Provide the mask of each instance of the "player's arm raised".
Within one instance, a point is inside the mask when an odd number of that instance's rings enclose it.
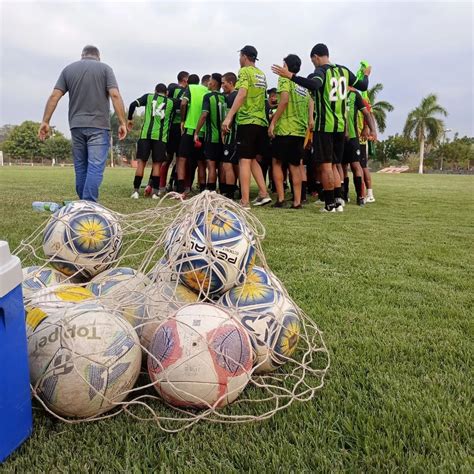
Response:
[[[280,76],[291,80],[297,84],[308,89],[308,90],[315,91],[322,87],[324,80],[324,72],[317,71],[313,74],[311,78],[306,78],[298,76],[294,73],[278,65],[273,65],[271,68],[273,73]]]

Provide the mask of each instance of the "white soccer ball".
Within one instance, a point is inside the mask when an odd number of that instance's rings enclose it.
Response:
[[[173,316],[159,326],[150,345],[151,355],[148,356],[148,372],[156,389],[163,399],[174,406],[199,408],[222,407],[235,400],[249,382],[252,365],[252,349],[250,339],[245,329],[223,309],[207,303],[199,303],[184,306]]]
[[[141,328],[139,332],[141,345],[147,350],[151,340],[158,326],[176,312],[180,308],[187,304],[199,302],[199,296],[187,287],[176,281],[174,282],[164,282],[150,285],[146,290],[147,310],[146,316],[141,320]]]
[[[25,301],[25,306],[27,311],[35,307],[38,307],[44,310],[65,309],[87,300],[94,299],[94,294],[89,290],[81,286],[72,284],[62,284],[58,286],[50,287],[45,288],[34,293],[32,297]]]
[[[297,347],[300,331],[300,323],[298,313],[295,307],[285,295],[272,286],[250,282],[246,284],[232,289],[221,297],[218,304],[239,310],[239,317],[242,324],[250,334],[254,350],[255,368],[255,373],[260,374],[267,373],[275,370],[289,360]]]
[[[86,287],[97,297],[98,302],[114,312],[118,313],[135,327],[145,317],[146,309],[146,299],[143,293],[146,287],[150,282],[147,276],[131,268],[125,267],[117,267],[101,273],[93,278]]]
[[[151,270],[147,275],[149,280],[154,283],[171,282],[175,282],[178,280],[178,276],[164,256],[159,261]]]
[[[218,295],[237,285],[244,282],[246,274],[253,264],[255,257],[255,244],[253,234],[246,224],[236,214],[229,210],[221,208],[211,213],[200,212],[194,222],[184,221],[170,230],[165,244],[166,257],[170,265],[177,273],[181,282],[193,290],[206,296]]]
[[[245,283],[254,283],[267,285],[272,286],[272,278],[270,272],[268,272],[263,268],[259,266],[254,265],[249,271],[245,280]]]
[[[132,389],[140,372],[141,354],[138,337],[132,327],[124,320],[115,316],[101,306],[94,303],[86,303],[67,309],[64,314],[53,313],[35,323],[31,320],[27,322],[31,326],[28,341],[28,348],[31,384],[48,408],[60,416],[80,418],[92,417],[108,411],[125,399],[128,390]]]
[[[66,280],[66,276],[62,273],[52,268],[44,266],[31,266],[23,268],[23,281],[22,285],[23,295],[24,299],[29,299],[39,290],[47,287],[51,287],[62,283]]]
[[[53,214],[45,229],[43,239],[43,249],[52,266],[68,276],[74,275],[83,277],[88,279],[109,268],[117,258],[122,244],[122,229],[115,216],[108,210],[99,204],[88,201],[75,201],[63,207]]]

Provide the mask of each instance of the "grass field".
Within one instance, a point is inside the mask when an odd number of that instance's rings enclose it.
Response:
[[[0,469],[4,472],[171,472],[175,471],[214,472],[250,471],[255,472],[325,472],[350,471],[474,472],[472,416],[473,266],[473,244],[474,177],[457,176],[374,175],[376,203],[361,209],[351,203],[343,214],[320,214],[311,203],[302,212],[267,208],[255,210],[268,232],[264,247],[269,265],[286,285],[290,294],[321,328],[332,359],[325,386],[311,403],[295,404],[266,422],[238,426],[201,424],[177,435],[164,434],[155,424],[138,422],[123,414],[109,421],[70,426],[57,421],[35,408],[34,434]],[[8,240],[12,249],[47,217],[31,211],[31,201],[74,199],[73,173],[72,169],[0,168],[0,239]],[[131,212],[154,205],[150,200],[133,201],[129,199],[133,170],[108,170],[101,192],[101,202],[119,212]]]

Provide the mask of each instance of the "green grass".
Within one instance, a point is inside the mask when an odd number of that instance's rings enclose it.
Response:
[[[402,471],[432,471],[473,472],[472,412],[473,207],[473,177],[453,176],[374,175],[376,203],[361,209],[351,203],[343,214],[321,215],[311,203],[302,212],[267,208],[254,210],[268,231],[264,247],[269,264],[304,311],[320,325],[333,360],[324,387],[312,402],[295,404],[266,422],[235,426],[203,423],[177,435],[165,434],[155,424],[139,422],[123,414],[109,421],[69,426],[45,415],[39,407],[34,410],[34,434],[0,469],[9,472],[69,471],[110,472],[174,471],[225,472],[248,470],[255,472]],[[0,170],[0,238],[9,240],[12,249],[46,217],[31,211],[32,200],[60,200],[74,198],[72,169],[4,168]],[[100,202],[120,212],[131,212],[154,205],[150,200],[133,202],[129,199],[133,170],[107,170]]]

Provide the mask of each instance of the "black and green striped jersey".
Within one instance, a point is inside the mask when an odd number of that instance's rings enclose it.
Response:
[[[359,112],[366,108],[363,100],[361,94],[353,90],[350,90],[348,94],[347,101],[347,131],[349,139],[359,138],[358,124],[358,120]]]
[[[180,114],[180,110],[181,98],[184,92],[185,88],[182,87],[176,84],[171,84],[168,89],[168,97],[169,97],[175,100],[176,105],[174,113],[173,124],[180,124],[181,120]]]
[[[365,75],[363,79],[358,79],[349,69],[344,66],[333,64],[326,64],[317,68],[310,78],[305,78],[294,75],[291,79],[298,84],[311,90],[314,94],[316,120],[315,121],[315,131],[320,132],[344,132],[346,127],[346,112],[348,87],[352,86],[360,90],[367,90],[368,84],[368,79]]]
[[[174,115],[175,103],[172,99],[160,94],[146,94],[135,101],[135,106],[144,106],[145,108],[144,121],[140,135],[140,139],[149,139],[158,140],[166,143],[168,139],[170,126]],[[129,119],[130,115],[131,107],[129,111]]]
[[[213,91],[206,94],[203,98],[202,112],[207,112],[206,121],[206,126],[205,141],[209,143],[221,143],[221,124],[225,117],[226,113],[226,101],[225,97],[221,92]]]
[[[236,139],[236,135],[237,125],[235,118],[234,118],[231,125],[229,132],[225,136],[224,140],[224,144],[231,145],[235,144]],[[226,96],[226,104],[227,108],[226,115],[230,110],[239,91],[235,90]]]

